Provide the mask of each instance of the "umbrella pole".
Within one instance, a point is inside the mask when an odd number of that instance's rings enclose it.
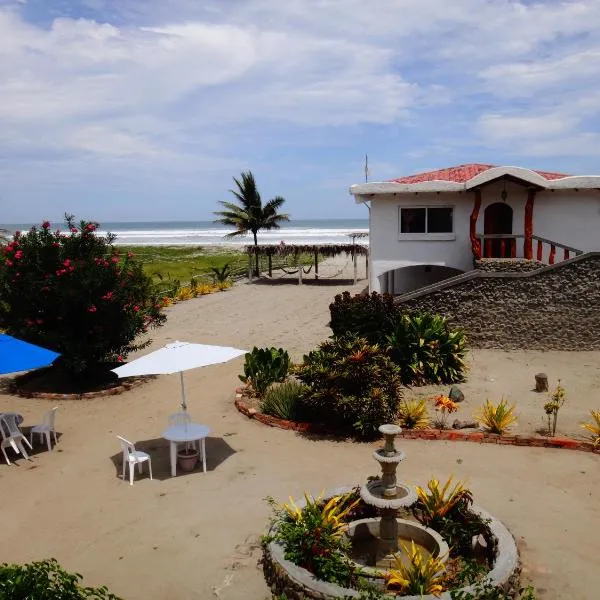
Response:
[[[182,408],[185,412],[187,409],[186,398],[185,393],[185,389],[183,371],[180,371],[181,394],[182,396]]]

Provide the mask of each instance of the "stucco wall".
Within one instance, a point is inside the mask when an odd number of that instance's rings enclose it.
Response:
[[[410,310],[422,310],[445,315],[467,331],[471,346],[482,348],[560,350],[600,350],[600,253],[591,253],[554,265],[527,272],[513,272],[507,273],[475,271],[396,299]]]
[[[474,267],[469,232],[469,221],[475,197],[472,192],[451,193],[387,194],[377,195],[371,198],[370,233],[371,266],[370,277],[371,291],[381,291],[381,275],[387,271],[413,265],[434,265],[451,267],[466,272]],[[574,191],[538,191],[535,201],[533,219],[533,234],[586,251],[600,250],[600,192],[596,190]],[[454,205],[454,228],[455,238],[451,240],[413,240],[399,239],[398,206],[433,206],[438,205]],[[502,202],[501,193],[505,189],[507,193],[506,203],[513,209],[513,234],[524,234],[524,212],[527,195],[526,189],[519,184],[499,181],[482,188],[482,203],[476,229],[477,233],[484,233],[484,211],[491,203]],[[516,245],[517,257],[523,257],[523,240],[518,240]],[[548,258],[549,247],[544,247],[544,261]],[[534,256],[536,251],[536,245],[534,241]]]

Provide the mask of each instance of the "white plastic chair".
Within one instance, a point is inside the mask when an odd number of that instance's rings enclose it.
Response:
[[[35,433],[39,434],[39,438],[43,443],[43,437],[46,437],[47,446],[49,451],[52,451],[51,434],[53,435],[55,445],[57,442],[57,438],[55,428],[55,414],[58,407],[55,407],[44,414],[41,424],[33,426],[30,431],[30,443],[33,444],[33,434]]]
[[[23,445],[23,442],[32,448],[30,443],[18,427],[16,414],[6,413],[0,417],[0,432],[2,436],[2,442],[0,442],[0,448],[8,465],[11,464],[5,449],[10,445],[17,454],[21,453],[25,459],[29,460],[29,457]]]
[[[151,458],[149,454],[141,451],[137,451],[133,443],[120,436],[116,436],[121,442],[123,453],[123,462],[122,479],[125,480],[126,463],[129,467],[129,473],[130,485],[133,485],[135,465],[137,464],[138,466],[139,473],[142,473],[142,466],[144,462],[148,462],[150,480],[153,480],[152,473]]]

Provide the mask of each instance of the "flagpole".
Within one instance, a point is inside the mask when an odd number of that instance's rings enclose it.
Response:
[[[369,155],[365,154],[365,165],[364,169],[365,173],[365,183],[368,183],[368,173],[369,175],[368,167],[368,156]]]

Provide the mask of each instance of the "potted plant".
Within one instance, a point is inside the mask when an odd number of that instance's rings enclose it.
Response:
[[[182,471],[191,472],[195,467],[197,463],[199,456],[199,451],[192,447],[188,447],[178,451],[177,455],[178,461],[178,465]]]

